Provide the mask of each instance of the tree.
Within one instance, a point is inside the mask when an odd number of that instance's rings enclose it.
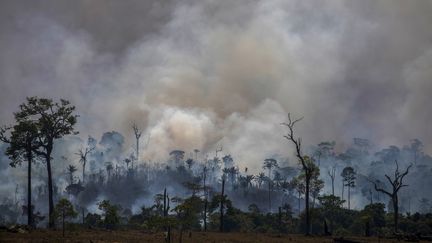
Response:
[[[184,162],[186,163],[189,170],[191,170],[192,167],[195,161],[191,158],[188,159]]]
[[[222,179],[222,188],[221,192],[220,207],[220,226],[219,228],[220,232],[223,232],[224,226],[224,205],[225,197],[224,193],[225,185],[225,177],[223,174]]]
[[[62,221],[62,230],[63,238],[65,235],[65,219],[68,218],[75,218],[78,214],[74,209],[72,203],[66,199],[64,198],[63,198],[59,200],[55,207],[55,218],[63,220]]]
[[[129,163],[131,163],[131,159],[127,158],[125,158],[124,161],[126,164],[126,169],[129,169]]]
[[[169,154],[174,160],[176,165],[178,165],[184,158],[184,156],[185,152],[181,150],[174,150],[169,153]]]
[[[328,169],[328,174],[331,180],[332,186],[332,193],[333,197],[335,195],[334,188],[334,183],[336,171],[336,167],[334,165],[329,171]]]
[[[113,167],[112,162],[106,162],[106,167],[108,178],[107,180],[110,180],[111,176],[111,171],[112,173]]]
[[[40,144],[37,139],[38,137],[37,125],[33,122],[25,119],[21,119],[16,116],[17,124],[12,127],[14,128],[8,127],[4,128],[0,128],[0,140],[8,144],[9,144],[5,153],[12,161],[9,166],[15,167],[20,164],[24,160],[26,160],[28,165],[27,176],[27,184],[28,188],[27,193],[27,224],[32,227],[33,221],[32,216],[33,216],[31,200],[32,195],[31,184],[31,165],[33,161],[36,156],[34,151],[40,148]],[[10,137],[6,136],[6,131],[10,131]]]
[[[385,205],[381,203],[373,203],[375,204],[370,204],[365,206],[365,207],[361,212],[362,216],[366,222],[366,224],[369,228],[369,232],[366,232],[370,234],[370,228],[374,229],[375,228],[380,228],[384,226],[385,226],[385,213],[384,208],[385,210]]]
[[[266,177],[264,173],[262,172],[260,172],[255,178],[256,182],[257,180],[258,188],[261,188],[261,186],[264,181]]]
[[[118,225],[120,221],[120,216],[119,218],[118,212],[121,208],[120,207],[116,205],[112,205],[109,200],[103,200],[98,204],[98,208],[104,212],[103,215],[104,217],[103,222],[106,228],[109,229],[113,229]]]
[[[234,189],[235,185],[234,184],[236,180],[236,177],[239,172],[238,168],[233,166],[234,167],[224,168],[223,170],[224,174],[229,175],[230,182],[231,182],[232,189]]]
[[[136,159],[139,160],[139,140],[142,134],[142,132],[135,123],[132,125],[132,129],[133,129],[136,141]],[[133,161],[132,163],[132,170],[133,168]]]
[[[320,197],[318,197],[318,199],[321,205],[321,209],[323,212],[323,216],[330,221],[330,230],[333,231],[334,227],[333,225],[336,218],[336,213],[340,210],[342,206],[345,201],[336,196],[332,195],[324,195]]]
[[[307,156],[303,155],[301,149],[301,138],[296,138],[294,134],[294,128],[295,124],[304,118],[295,119],[291,119],[290,113],[288,113],[288,123],[281,123],[288,128],[288,133],[284,137],[293,143],[295,147],[296,155],[302,167],[302,170],[305,175],[305,199],[306,221],[306,225],[305,234],[310,236],[311,226],[311,222],[309,206],[310,183],[311,177],[312,179],[313,168],[312,164],[314,164],[313,160]]]
[[[271,176],[271,172],[272,168],[277,168],[278,166],[277,162],[275,159],[269,158],[267,159],[265,159],[264,162],[263,168],[268,170],[269,175],[268,176],[268,196],[269,208],[269,212],[273,211],[272,210],[271,205],[271,187],[272,183]]]
[[[298,211],[300,215],[301,209],[301,195],[305,193],[305,185],[303,181],[298,177],[294,177],[291,181],[290,183],[293,188],[297,191],[298,195]]]
[[[343,186],[346,186],[348,189],[348,209],[350,209],[350,188],[355,187],[356,173],[354,169],[352,167],[348,166],[349,167],[345,167],[342,172],[341,175],[343,179]]]
[[[52,169],[51,163],[52,159],[52,153],[54,146],[54,141],[66,135],[79,133],[74,131],[74,125],[76,124],[78,116],[73,114],[75,107],[71,105],[69,101],[61,99],[59,103],[55,102],[51,99],[34,97],[28,97],[26,103],[20,105],[20,111],[15,114],[17,119],[22,120],[29,120],[34,122],[38,131],[38,142],[41,146],[42,149],[35,150],[36,154],[43,157],[46,161],[48,178],[48,190],[49,212],[49,227],[51,228],[55,227],[53,215],[54,211],[53,190]]]
[[[82,148],[76,153],[74,153],[80,157],[79,162],[82,163],[82,167],[83,171],[82,170],[82,175],[83,183],[85,180],[85,169],[88,157],[89,154],[94,151],[94,149],[96,148],[89,145],[84,149]]]
[[[395,160],[396,168],[394,173],[394,177],[393,179],[385,173],[386,178],[390,184],[392,188],[393,189],[389,191],[384,189],[380,187],[378,181],[370,181],[375,184],[374,185],[376,191],[381,192],[390,197],[393,205],[394,215],[394,230],[396,234],[398,231],[398,224],[399,210],[398,193],[401,188],[409,185],[403,184],[403,180],[405,176],[409,173],[409,169],[413,166],[412,165],[411,163],[402,174],[399,170],[399,166],[397,160]]]
[[[77,168],[73,165],[69,165],[67,168],[69,175],[70,183],[71,185],[74,184],[73,174],[77,171]]]

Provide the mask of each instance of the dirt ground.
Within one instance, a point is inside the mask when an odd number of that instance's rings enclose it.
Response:
[[[55,231],[39,229],[41,230],[35,230],[30,233],[12,233],[4,231],[0,231],[0,242],[16,243],[23,242],[80,242],[91,243],[114,242],[164,242],[164,233],[149,233],[136,230],[118,231],[90,230],[83,230],[71,232],[67,232],[63,238],[61,230]],[[271,234],[249,233],[240,233],[190,232],[183,233],[183,243],[196,242],[207,242],[211,243],[228,242],[236,242],[240,243],[253,242],[272,242],[270,243],[287,242],[342,242],[333,240],[333,237],[305,237],[301,235],[287,235]],[[396,240],[372,238],[346,237],[345,239],[354,242],[401,242]],[[174,233],[171,242],[180,242],[179,233]]]

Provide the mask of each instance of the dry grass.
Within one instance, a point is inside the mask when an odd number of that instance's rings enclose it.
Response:
[[[0,232],[0,242],[76,242],[94,243],[111,242],[164,242],[164,233],[150,233],[136,230],[118,231],[90,230],[81,230],[67,233],[63,238],[61,230],[53,231],[39,229],[29,233],[20,233]],[[206,233],[202,232],[185,232],[183,235],[183,242],[187,243],[192,242],[213,242],[217,243],[228,242],[236,242],[240,243],[253,242],[270,242],[274,243],[283,242],[334,242],[333,237],[305,237],[301,235],[288,235],[252,233],[220,233],[210,232]],[[395,240],[371,238],[348,237],[346,238],[358,242],[399,242]],[[171,242],[179,242],[179,235],[177,232],[173,234]]]

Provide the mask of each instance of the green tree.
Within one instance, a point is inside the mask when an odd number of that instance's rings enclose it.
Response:
[[[71,105],[69,101],[61,99],[59,103],[55,102],[51,99],[34,97],[28,97],[26,103],[20,105],[20,111],[15,114],[18,121],[19,120],[29,120],[34,122],[38,130],[38,141],[42,149],[34,151],[45,159],[47,167],[48,179],[48,190],[49,212],[49,227],[51,228],[55,227],[53,214],[54,212],[53,189],[52,170],[51,162],[52,160],[52,153],[54,146],[54,141],[68,134],[78,134],[74,130],[74,126],[77,121],[77,115],[73,114],[75,107]]]
[[[63,238],[65,235],[65,219],[68,218],[73,218],[77,217],[78,213],[75,211],[73,206],[71,202],[68,200],[64,198],[63,198],[59,200],[55,207],[54,214],[55,218],[57,219],[61,219],[62,223],[62,230]]]
[[[355,187],[356,173],[354,169],[352,167],[348,166],[349,167],[345,167],[342,172],[341,175],[343,179],[344,187],[345,185],[348,189],[348,209],[350,209],[350,189],[354,187]]]
[[[361,216],[363,220],[364,220],[366,225],[372,229],[372,232],[367,232],[366,235],[372,233],[376,234],[378,232],[374,229],[379,229],[385,226],[385,213],[384,208],[385,210],[385,205],[382,203],[373,203],[375,204],[370,204],[365,206],[365,207],[361,212]],[[367,231],[369,230],[368,228]]]
[[[121,208],[120,207],[116,205],[112,205],[109,200],[103,200],[98,204],[98,208],[103,211],[103,218],[104,216],[103,222],[105,226],[105,228],[109,229],[113,229],[119,224],[120,220],[119,213],[118,213]]]
[[[278,164],[276,160],[271,158],[267,158],[269,159],[265,159],[264,162],[263,168],[268,170],[268,196],[269,208],[269,212],[273,211],[272,210],[271,203],[271,189],[272,185],[271,172],[273,168],[277,168],[278,166]]]
[[[22,119],[15,114],[15,117],[17,124],[12,127],[0,128],[0,140],[8,144],[8,146],[5,153],[11,160],[10,166],[16,167],[16,165],[20,165],[22,161],[27,161],[28,166],[27,175],[27,223],[29,226],[33,226],[33,213],[32,211],[33,207],[31,203],[32,192],[31,185],[31,166],[33,161],[36,156],[34,151],[40,148],[40,144],[37,139],[38,135],[37,127],[35,123],[26,119]],[[5,135],[10,130],[10,136]]]
[[[346,200],[342,200],[338,197],[333,195],[325,195],[318,197],[318,199],[321,205],[321,209],[323,213],[324,218],[330,221],[330,230],[333,231],[334,229],[334,222],[336,218],[337,214],[342,208],[342,206],[345,201]]]

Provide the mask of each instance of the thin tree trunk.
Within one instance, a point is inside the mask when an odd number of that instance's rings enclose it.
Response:
[[[393,197],[392,201],[393,201],[394,217],[394,230],[396,234],[398,231],[398,219],[399,215],[398,214],[399,210],[398,205],[398,199],[397,194]]]
[[[269,210],[270,214],[272,212],[271,205],[271,177],[270,179],[271,173],[271,169],[269,169],[269,182],[268,180],[269,188],[269,196],[268,194],[269,200]]]
[[[33,226],[32,221],[32,210],[31,197],[32,193],[31,182],[31,163],[32,161],[31,152],[27,151],[28,169],[28,183],[27,208],[27,212],[28,216],[27,218],[28,222],[28,226],[31,227]]]
[[[332,187],[332,195],[334,196],[335,195],[334,184],[334,178],[331,179]]]
[[[83,182],[84,184],[85,178],[85,169],[86,163],[84,160],[83,165],[83,173],[82,171]]]
[[[302,192],[298,191],[298,202],[299,216],[301,212],[301,193]]]
[[[345,199],[344,198],[344,187],[345,187],[343,183],[342,185],[342,191],[341,200]]]
[[[207,210],[207,198],[206,181],[206,167],[204,167],[203,173],[204,171],[203,179],[203,183],[204,199],[205,200],[204,207],[204,216],[203,214],[204,220],[204,230],[206,233],[207,229],[207,214],[206,216]],[[196,156],[197,158],[197,155]]]
[[[306,181],[305,198],[305,203],[306,209],[305,207],[306,213],[306,235],[310,235],[310,229],[311,223],[310,219],[309,202],[309,198],[310,180],[310,175],[307,174],[306,177]]]
[[[207,206],[208,202],[206,198],[205,200],[204,207],[204,230],[206,233],[207,229],[207,215],[206,217],[207,210]]]
[[[54,217],[53,213],[54,213],[53,191],[52,171],[51,170],[51,150],[50,150],[48,151],[47,152],[47,157],[46,157],[48,176],[48,187],[49,207],[49,228],[54,228],[55,226]]]
[[[64,209],[63,207],[62,214],[62,234],[64,238],[65,235],[65,214]]]
[[[348,186],[348,208],[350,211],[350,186]]]
[[[222,192],[221,196],[220,211],[220,232],[223,232],[224,221],[223,216],[225,215],[223,215],[224,199],[224,191],[225,183],[225,179],[223,179],[222,182]]]

